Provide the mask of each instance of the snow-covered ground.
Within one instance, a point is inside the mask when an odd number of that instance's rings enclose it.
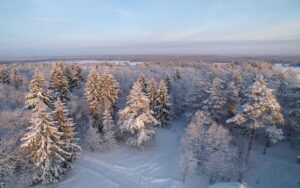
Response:
[[[204,188],[209,187],[208,178],[199,172],[195,172],[189,175],[185,183],[180,182],[180,171],[178,163],[180,155],[179,139],[185,134],[184,128],[186,123],[182,120],[173,121],[171,129],[159,129],[156,141],[152,146],[143,150],[137,150],[122,144],[110,152],[94,153],[83,151],[79,160],[75,162],[74,167],[66,177],[60,182],[47,187],[74,188],[100,188],[98,187],[109,188],[121,187],[128,188],[181,188]],[[256,188],[300,188],[300,166],[296,161],[297,150],[291,148],[289,143],[282,142],[273,146],[268,150],[266,155],[262,155],[263,145],[256,143],[250,157],[249,170],[245,176],[245,182],[249,187]],[[223,184],[223,187],[228,187],[239,184],[232,183],[230,184]]]
[[[142,150],[138,150],[124,145],[120,145],[112,151],[100,153],[82,152],[80,159],[75,162],[74,167],[69,175],[62,182],[49,186],[60,187],[74,187],[78,188],[82,187],[95,188],[103,187],[104,188],[127,187],[134,188],[148,188],[191,187],[195,187],[188,183],[184,187],[180,182],[180,171],[178,165],[180,154],[179,142],[181,137],[184,133],[185,122],[182,120],[174,121],[171,129],[159,129],[155,143],[151,146]],[[208,186],[207,182],[204,186]]]

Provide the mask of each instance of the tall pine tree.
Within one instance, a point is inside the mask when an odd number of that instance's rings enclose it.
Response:
[[[218,78],[215,78],[211,86],[208,91],[209,95],[207,99],[203,101],[202,100],[203,106],[202,110],[210,111],[212,118],[219,122],[228,116],[227,115],[228,110],[226,109],[227,99],[225,95],[226,94],[225,89],[225,82],[222,80]]]
[[[29,92],[26,96],[26,101],[25,103],[28,108],[33,108],[41,101],[49,107],[53,108],[53,101],[52,97],[48,92],[45,87],[45,83],[44,79],[41,74],[37,71],[36,71],[34,76],[29,86]]]
[[[155,107],[155,116],[156,118],[159,122],[161,127],[165,128],[170,126],[170,106],[168,92],[167,87],[164,81],[162,79],[161,82],[160,82],[157,94],[157,104]]]
[[[154,126],[157,122],[153,115],[153,113],[150,109],[149,104],[149,99],[145,95],[143,91],[143,87],[140,82],[136,82],[133,87],[127,99],[126,107],[119,112],[119,125],[120,129],[125,135],[127,144],[133,146],[137,147],[141,147],[150,140],[153,139],[156,133]]]
[[[283,123],[284,119],[281,113],[281,108],[275,96],[273,95],[272,90],[267,87],[267,84],[263,76],[257,76],[254,82],[248,90],[246,91],[244,100],[242,99],[243,103],[240,105],[238,113],[234,117],[227,120],[227,123],[235,123],[239,125],[244,125],[247,129],[249,134],[249,138],[248,147],[245,157],[245,161],[247,164],[252,147],[256,129],[262,128],[266,129],[270,126],[274,126],[277,124]]]
[[[22,76],[20,75],[16,68],[14,68],[12,72],[11,78],[10,78],[12,85],[13,85],[17,88],[20,88],[18,87],[22,86],[23,82]]]
[[[147,83],[144,75],[142,73],[137,80],[137,82],[141,85],[142,93],[143,91],[146,95],[147,91]]]
[[[157,104],[157,84],[154,78],[153,77],[151,78],[147,81],[147,95],[150,101],[150,108],[154,113],[155,109],[155,108]]]
[[[100,89],[101,87],[100,92],[102,104],[103,109],[101,110],[103,115],[105,109],[110,108],[115,109],[117,103],[119,90],[119,85],[118,83],[111,73],[107,72],[104,72],[104,73],[100,75]]]
[[[0,70],[0,83],[7,84],[11,83],[10,82],[10,79],[9,74],[7,70],[8,69],[3,68],[1,69]]]
[[[236,151],[234,147],[230,144],[231,138],[229,131],[222,126],[217,124],[217,123],[214,119],[210,117],[210,113],[206,111],[197,111],[188,126],[186,130],[187,134],[183,139],[181,145],[183,152],[181,158],[182,180],[184,181],[188,172],[193,169],[199,166],[204,173],[208,175],[210,179],[210,183],[214,183],[216,179],[226,178],[230,178],[233,174],[235,170],[233,163],[234,156],[236,155]]]
[[[99,74],[95,71],[97,70],[93,69],[88,76],[85,91],[85,95],[89,111],[93,119],[97,119],[100,117],[101,113],[100,107],[104,104],[101,103],[101,90],[100,79]]]
[[[66,151],[70,153],[71,155],[65,163],[68,168],[70,166],[70,162],[72,162],[78,158],[78,154],[80,150],[80,148],[75,142],[76,139],[74,137],[76,133],[74,131],[74,124],[72,119],[68,117],[68,111],[63,102],[59,99],[55,102],[55,108],[52,115],[55,121],[55,124],[58,129],[62,134],[61,138],[63,142],[62,148]]]
[[[70,64],[67,64],[64,68],[63,70],[65,78],[67,79],[68,83],[68,84],[70,91],[72,91],[74,87],[74,75],[75,73],[74,66]]]
[[[169,95],[171,90],[172,84],[172,83],[169,75],[166,75],[165,80],[166,85],[167,85],[168,93]]]
[[[114,122],[112,118],[112,113],[110,109],[111,108],[107,108],[104,112],[103,119],[103,143],[107,149],[108,149],[114,146],[116,142],[115,135],[116,128]]]
[[[53,90],[55,99],[59,99],[65,102],[65,101],[69,100],[70,96],[70,91],[67,78],[65,76],[63,70],[63,65],[58,63],[54,65],[51,75],[50,84],[50,89]]]
[[[299,125],[300,119],[300,81],[297,79],[286,79],[281,82],[277,92],[278,98],[278,99],[282,107],[283,112],[287,118],[286,119],[286,123],[288,124],[294,129],[299,132],[300,132],[300,123]]]
[[[63,149],[63,142],[61,139],[62,134],[55,126],[54,121],[48,111],[47,106],[43,102],[39,102],[35,107],[33,116],[31,120],[32,125],[28,129],[28,133],[21,139],[25,142],[20,146],[23,148],[29,153],[29,157],[36,166],[38,170],[37,177],[36,181],[41,182],[44,184],[56,182],[60,179],[66,170],[62,165],[70,156],[70,153],[69,153]]]
[[[82,72],[82,68],[78,65],[77,64],[73,78],[73,82],[71,83],[73,83],[72,87],[74,88],[78,88],[84,80],[83,79]]]

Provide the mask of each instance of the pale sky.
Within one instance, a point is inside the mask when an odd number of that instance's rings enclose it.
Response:
[[[19,57],[71,56],[90,55],[143,54],[172,54],[227,55],[300,55],[300,0],[160,0],[34,0],[0,0],[0,59]]]

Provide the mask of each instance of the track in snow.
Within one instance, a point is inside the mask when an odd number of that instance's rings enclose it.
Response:
[[[81,187],[96,188],[102,187],[109,188],[121,187],[140,188],[155,187],[159,188],[174,187],[178,187],[180,183],[180,173],[178,165],[180,148],[179,150],[179,141],[181,136],[184,132],[185,123],[182,121],[174,121],[171,129],[159,129],[155,143],[151,146],[143,150],[139,150],[123,145],[118,146],[112,151],[101,153],[93,153],[85,151],[81,153],[80,159],[75,162],[74,167],[64,180],[51,186],[56,187],[68,187],[77,188]]]

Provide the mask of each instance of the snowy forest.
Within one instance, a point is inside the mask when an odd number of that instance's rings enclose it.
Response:
[[[188,62],[174,61],[165,62],[146,62],[134,64],[120,64],[111,62],[99,63],[70,62],[59,61],[51,63],[36,62],[32,63],[0,64],[0,188],[29,186],[46,187],[98,187],[89,183],[96,181],[105,187],[206,187],[223,182],[238,182],[245,187],[299,187],[300,173],[300,148],[299,144],[300,124],[300,82],[295,71],[289,69],[285,70],[268,62],[253,61],[242,63],[211,63],[187,61]],[[84,165],[95,168],[102,178],[94,178],[82,175],[88,170],[82,170]],[[122,166],[122,158],[131,159],[132,166]],[[115,184],[101,180],[104,176],[108,179],[116,179]],[[157,164],[158,157],[162,162]]]

